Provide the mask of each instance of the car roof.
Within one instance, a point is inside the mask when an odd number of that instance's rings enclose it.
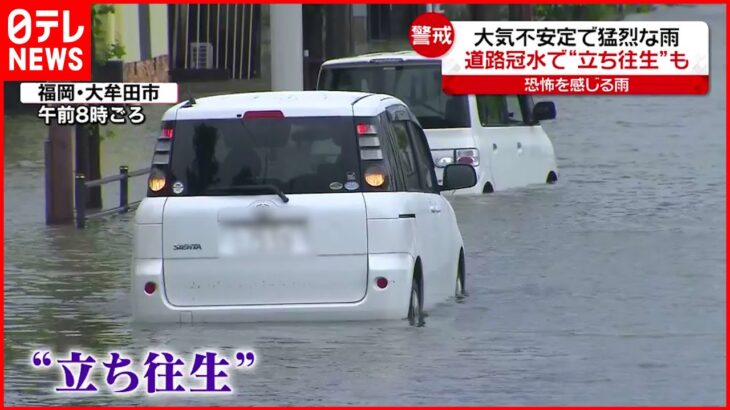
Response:
[[[440,59],[425,57],[411,50],[403,50],[405,51],[369,53],[357,56],[328,60],[322,64],[322,66],[360,64],[366,63],[391,62],[397,62],[412,63],[416,62],[433,63],[440,63]]]
[[[319,116],[374,116],[380,114],[387,106],[395,104],[405,104],[400,100],[389,95],[358,92],[336,91],[279,91],[277,92],[261,92],[229,94],[197,98],[194,105],[185,108],[187,101],[182,102],[169,109],[163,116],[162,120],[211,119],[236,118],[247,111],[268,111],[275,110],[280,111],[286,116],[296,117]]]

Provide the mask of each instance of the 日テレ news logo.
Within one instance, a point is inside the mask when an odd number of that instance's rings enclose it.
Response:
[[[27,80],[62,81],[86,81],[91,79],[91,25],[89,6],[82,6],[71,4],[59,7],[58,3],[44,2],[33,2],[26,6],[20,7],[4,4],[0,7],[3,12],[4,53],[1,61],[3,76],[6,80],[23,81]]]

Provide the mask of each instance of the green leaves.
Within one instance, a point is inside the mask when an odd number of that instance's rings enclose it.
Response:
[[[123,45],[116,41],[110,43],[106,41],[106,34],[104,27],[104,21],[102,17],[115,13],[115,6],[111,5],[97,5],[92,7],[92,42],[95,47],[94,53],[96,62],[101,65],[105,64],[110,60],[115,58],[120,59],[126,55],[126,51]],[[103,45],[103,49],[98,49],[99,45]]]

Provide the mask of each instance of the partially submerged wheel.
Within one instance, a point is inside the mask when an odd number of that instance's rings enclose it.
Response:
[[[466,296],[465,283],[465,266],[463,254],[462,252],[459,257],[459,261],[458,265],[456,279],[455,296],[458,300]]]
[[[421,288],[420,283],[414,278],[412,286],[409,305],[408,318],[409,324],[412,326],[422,326],[424,322],[423,302]]]
[[[548,175],[547,174],[546,183],[548,184],[552,184],[556,183],[558,179],[557,175],[554,171],[550,171]]]

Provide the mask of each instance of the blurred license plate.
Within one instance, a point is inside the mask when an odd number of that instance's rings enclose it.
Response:
[[[230,227],[221,244],[221,253],[225,255],[256,254],[304,254],[308,252],[308,243],[304,226],[300,224],[255,224],[243,226]]]

